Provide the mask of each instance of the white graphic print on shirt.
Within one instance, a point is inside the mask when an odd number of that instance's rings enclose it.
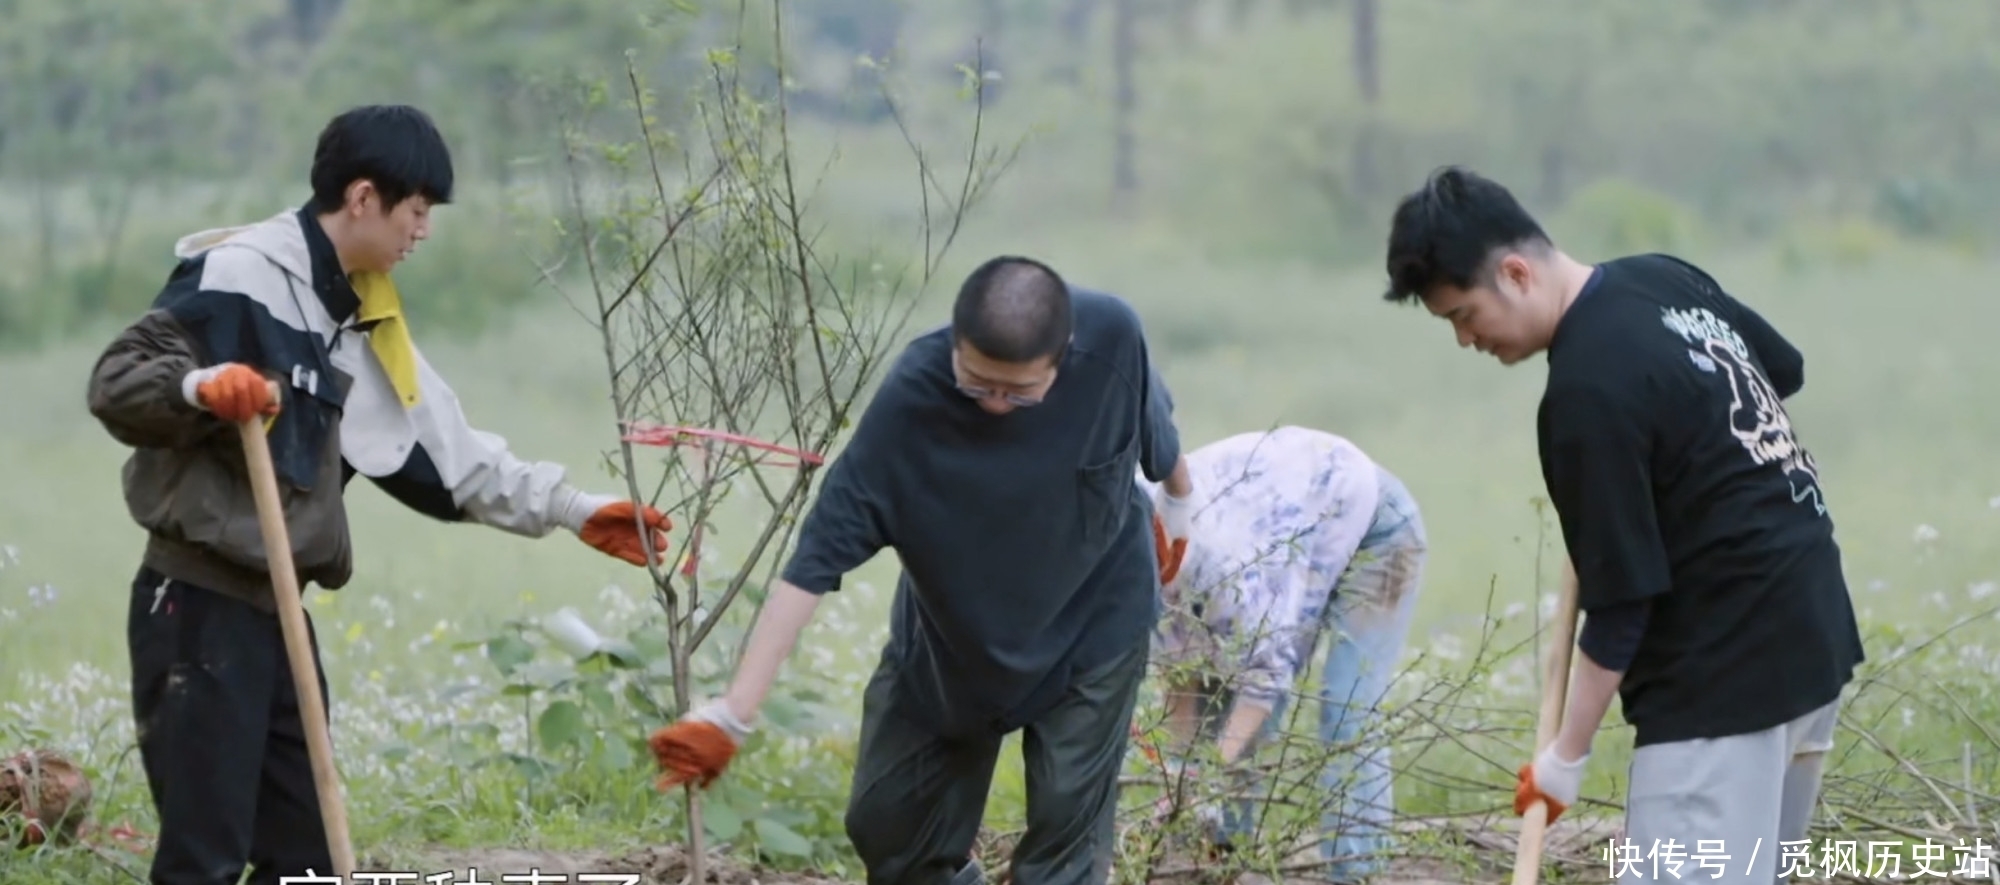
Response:
[[[1791,486],[1794,501],[1809,502],[1820,516],[1827,512],[1818,484],[1817,467],[1811,455],[1798,443],[1778,392],[1752,360],[1746,343],[1730,324],[1707,309],[1698,307],[1689,309],[1663,308],[1662,323],[1690,344],[1690,358],[1697,367],[1706,372],[1721,371],[1729,382],[1732,397],[1728,424],[1753,461],[1760,465],[1778,462]]]

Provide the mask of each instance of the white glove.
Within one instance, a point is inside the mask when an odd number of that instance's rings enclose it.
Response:
[[[1189,546],[1193,513],[1197,509],[1196,490],[1191,490],[1187,496],[1178,498],[1167,493],[1165,485],[1161,484],[1156,495],[1154,532],[1160,579],[1163,586],[1163,595],[1169,606],[1177,604],[1179,595],[1176,583]]]
[[[751,726],[741,721],[728,706],[724,698],[714,698],[691,711],[684,717],[684,721],[696,721],[709,723],[722,730],[736,744],[740,747],[754,730]]]
[[[1160,495],[1160,516],[1168,542],[1185,540],[1190,536],[1196,496],[1193,490],[1185,497],[1177,498],[1166,492],[1162,484]]]
[[[1536,757],[1533,766],[1533,776],[1536,789],[1544,795],[1565,807],[1574,805],[1578,798],[1582,776],[1589,757],[1588,752],[1581,758],[1571,761],[1561,759],[1555,750],[1556,746],[1552,743]]]

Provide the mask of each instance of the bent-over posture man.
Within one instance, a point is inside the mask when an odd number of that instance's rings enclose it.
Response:
[[[357,472],[423,515],[449,522],[473,522],[534,538],[565,526],[597,549],[640,565],[645,558],[632,504],[575,489],[559,465],[519,460],[498,437],[470,428],[452,391],[412,345],[388,271],[429,235],[431,210],[452,197],[453,173],[446,144],[427,116],[412,107],[376,105],[340,113],[324,127],[312,162],[309,203],[255,224],[192,234],[177,244],[178,263],[150,308],[108,344],[88,378],[88,407],[114,439],[134,449],[123,473],[127,509],[149,536],[132,590],[127,627],[138,741],[160,828],[150,876],[153,885],[233,885],[249,863],[254,884],[333,870],[237,424],[263,416],[300,583],[335,591],[350,580],[354,560],[343,488]],[[654,551],[665,549],[666,518],[646,507]]]
[[[889,370],[846,447],[829,468],[787,566],[760,613],[728,693],[654,736],[669,782],[712,779],[726,763],[820,598],[885,547],[895,549],[903,568],[893,604],[891,635],[866,694],[846,827],[872,885],[980,882],[984,873],[970,858],[1003,736],[1022,729],[1027,793],[1026,830],[1011,861],[1011,881],[1028,885],[1105,882],[1112,859],[1117,782],[1158,609],[1159,572],[1150,506],[1133,481],[1135,470],[1167,484],[1163,521],[1169,541],[1186,539],[1192,492],[1167,391],[1154,367],[1135,311],[1114,296],[1070,289],[1056,272],[1032,259],[1000,256],[979,267],[961,286],[950,325],[915,338]]]
[[[1400,481],[1345,437],[1293,425],[1267,431],[1237,434],[1188,453],[1191,477],[1205,491],[1178,574],[1165,587],[1168,609],[1156,638],[1155,655],[1169,671],[1168,725],[1183,753],[1169,767],[1186,765],[1199,736],[1216,740],[1216,754],[1225,766],[1237,762],[1268,738],[1321,635],[1331,628],[1320,696],[1318,734],[1328,746],[1354,745],[1375,723],[1408,632],[1428,545],[1417,503]],[[1388,747],[1374,746],[1330,758],[1320,780],[1333,806],[1323,815],[1322,854],[1334,882],[1360,881],[1378,870],[1394,808]],[[1226,811],[1206,811],[1224,843],[1255,825],[1247,799]]]
[[[1803,357],[1767,322],[1696,266],[1662,254],[1634,255],[1591,266],[1564,254],[1504,187],[1469,171],[1448,167],[1401,203],[1394,217],[1386,261],[1391,301],[1417,300],[1453,326],[1459,341],[1512,365],[1546,350],[1549,371],[1538,420],[1541,466],[1577,577],[1583,623],[1561,735],[1519,773],[1517,814],[1539,794],[1555,814],[1576,801],[1580,776],[1614,691],[1636,733],[1627,807],[1628,881],[1656,877],[1647,851],[1672,839],[1689,850],[1710,839],[1732,859],[1717,881],[1773,883],[1779,842],[1805,840],[1842,691],[1864,654],[1815,460],[1799,443],[1782,401],[1803,387]]]

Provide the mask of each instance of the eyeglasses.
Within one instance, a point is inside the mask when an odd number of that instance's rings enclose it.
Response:
[[[998,397],[1011,405],[1018,407],[1031,407],[1042,403],[1042,398],[1010,393],[1003,394],[986,388],[969,385],[960,384],[956,387],[963,395],[975,400],[983,400]]]
[[[1000,398],[1009,404],[1018,408],[1032,407],[1042,403],[1045,397],[1011,393],[1004,393],[987,387],[955,382],[956,389],[963,395],[974,400],[982,400]],[[952,364],[955,372],[963,370],[956,350],[952,354]]]

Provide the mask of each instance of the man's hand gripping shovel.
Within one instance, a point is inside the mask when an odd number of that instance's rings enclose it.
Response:
[[[350,880],[355,866],[338,772],[334,764],[324,701],[318,682],[302,600],[263,417],[254,415],[238,424],[253,490],[286,649],[299,704],[319,803],[333,864],[333,873],[344,882]],[[272,402],[281,402],[281,389],[274,382],[270,385]]]
[[[1536,739],[1537,753],[1557,740],[1565,710],[1578,615],[1577,578],[1572,564],[1566,559],[1555,619],[1553,641],[1547,660]],[[1536,797],[1529,802],[1523,812],[1512,879],[1513,885],[1534,885],[1538,882],[1541,857],[1548,824],[1558,809],[1551,809],[1543,798]]]

